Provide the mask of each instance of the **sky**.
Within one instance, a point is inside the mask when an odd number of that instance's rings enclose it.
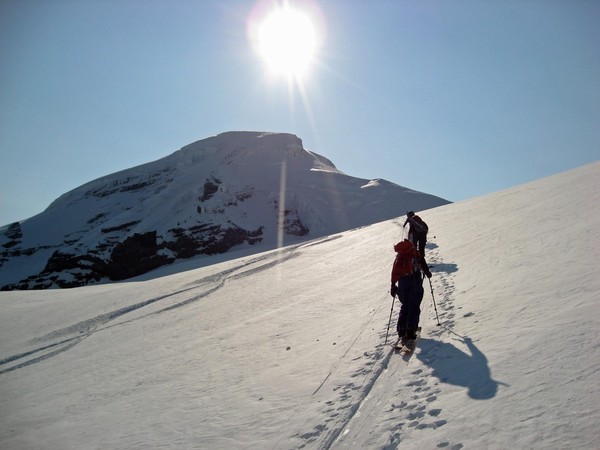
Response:
[[[600,160],[600,3],[592,0],[416,1],[305,0],[287,3],[307,16],[314,27],[318,47],[311,66],[300,80],[272,74],[257,50],[253,32],[277,2],[264,0],[93,0],[0,0],[0,226],[41,213],[58,196],[94,179],[163,157],[192,142],[228,131],[247,130],[293,133],[302,139],[306,149],[325,156],[347,175],[368,179],[380,178],[454,201],[475,197]]]

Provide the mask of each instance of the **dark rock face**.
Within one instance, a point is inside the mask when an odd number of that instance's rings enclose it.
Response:
[[[10,239],[9,241],[4,244],[3,243],[3,247],[8,249],[20,243],[22,236],[22,232],[21,227],[19,222],[15,222],[9,226],[6,232],[5,231],[5,236]]]
[[[36,290],[41,289],[46,289],[55,286],[66,288],[76,287],[99,281],[103,278],[102,273],[105,267],[105,263],[100,259],[91,254],[81,255],[74,255],[57,250],[50,257],[44,269],[37,275],[30,276],[18,283],[2,286],[1,290],[32,289]],[[70,277],[62,277],[59,275],[68,273]]]
[[[303,224],[297,211],[295,210],[286,210],[284,213],[284,219],[283,224],[285,232],[289,235],[298,236],[307,236],[310,230]]]
[[[113,248],[109,262],[106,266],[106,275],[112,280],[122,280],[140,275],[154,269],[173,261],[174,259],[158,253],[161,248],[157,243],[156,231],[139,234],[135,234],[129,237],[124,241],[119,243]]]
[[[203,195],[198,199],[202,202],[210,199],[218,190],[219,186],[222,183],[218,180],[213,178],[213,180],[208,180],[204,183],[203,190]]]
[[[257,230],[251,231],[245,230],[236,226],[225,229],[217,225],[204,224],[185,229],[178,228],[169,231],[174,236],[175,240],[165,242],[165,247],[175,253],[178,258],[187,258],[201,254],[211,255],[216,254],[223,253],[235,246],[245,243],[252,245],[262,240],[263,227],[259,227]]]
[[[54,286],[65,288],[87,285],[104,279],[119,281],[138,276],[179,259],[189,258],[201,254],[212,255],[226,252],[235,246],[246,243],[252,245],[262,240],[263,227],[249,231],[233,225],[227,229],[217,225],[205,224],[195,226],[188,229],[178,228],[170,230],[170,240],[159,239],[156,231],[134,234],[111,246],[107,244],[96,250],[80,255],[57,250],[50,256],[44,269],[37,275],[31,276],[17,283],[2,286],[1,290],[46,289]],[[99,250],[110,251],[109,259],[103,259]]]

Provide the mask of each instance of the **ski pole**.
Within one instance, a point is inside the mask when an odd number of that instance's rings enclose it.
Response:
[[[433,289],[431,281],[431,280],[429,277],[429,281],[432,297],[433,303],[436,315],[437,322],[437,326],[441,326],[439,319],[437,308],[435,301]]]
[[[395,295],[392,300],[392,304],[390,312],[390,315],[388,323],[384,345],[388,344],[387,343],[392,316],[395,299]]]

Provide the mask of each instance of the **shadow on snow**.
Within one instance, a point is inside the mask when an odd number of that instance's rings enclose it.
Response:
[[[433,369],[432,375],[438,378],[441,382],[466,387],[470,398],[477,400],[485,400],[493,398],[497,393],[499,385],[507,385],[492,378],[487,358],[475,345],[469,337],[462,340],[468,348],[470,355],[457,348],[451,343],[438,341],[421,337],[419,342],[420,352],[416,354],[417,358],[426,365]]]

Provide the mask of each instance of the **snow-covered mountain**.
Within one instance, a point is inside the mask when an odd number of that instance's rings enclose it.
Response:
[[[42,213],[32,218],[0,228],[0,286],[4,289],[32,289],[79,286],[103,281],[128,279],[177,260],[199,255],[216,255],[235,249],[254,253],[386,220],[410,210],[421,210],[450,203],[441,198],[411,190],[383,180],[365,180],[343,174],[327,159],[303,148],[302,142],[297,136],[281,133],[229,132],[193,143],[162,159],[97,179],[61,196]]]
[[[422,335],[414,355],[408,361],[384,343],[390,317],[392,335],[398,311],[389,294],[390,269],[394,258],[393,245],[403,237],[403,217],[194,270],[189,260],[162,267],[133,281],[60,290],[0,292],[0,448],[13,450],[172,449],[593,449],[600,443],[600,335],[598,258],[600,254],[600,162],[491,195],[432,209],[421,214],[431,228],[426,255],[433,269],[432,288],[440,326],[427,280],[421,315]]]

